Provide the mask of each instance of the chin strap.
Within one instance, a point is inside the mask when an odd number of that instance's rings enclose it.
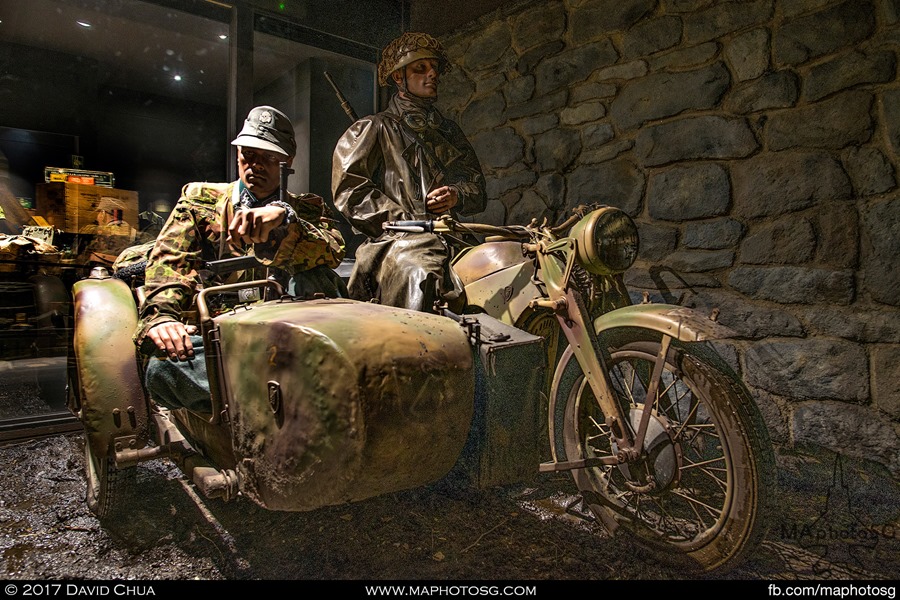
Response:
[[[407,98],[411,100],[415,99],[428,105],[433,104],[435,99],[431,98],[428,98],[416,95],[408,90],[408,84],[405,66],[402,70],[402,80],[399,82],[395,82],[399,92],[403,94]]]

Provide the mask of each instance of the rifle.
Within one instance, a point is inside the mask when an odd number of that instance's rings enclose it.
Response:
[[[349,102],[340,90],[329,73],[325,70],[324,75],[327,80],[333,89],[340,103],[342,108],[351,120],[351,122],[355,122],[358,118],[355,112]]]
[[[232,272],[259,268],[263,266],[254,255],[247,255],[209,261],[204,264],[207,270],[219,275],[224,275]]]
[[[279,162],[279,200],[282,202],[288,202],[288,196],[287,183],[289,174],[295,173],[295,170],[288,167],[287,162]]]

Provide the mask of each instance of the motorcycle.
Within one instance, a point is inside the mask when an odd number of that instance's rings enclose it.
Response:
[[[444,236],[454,253],[451,266],[464,285],[465,312],[487,314],[505,323],[545,339],[549,372],[544,389],[542,430],[546,436],[548,452],[539,472],[569,471],[586,505],[610,533],[627,533],[669,562],[681,563],[704,572],[726,572],[761,541],[768,526],[769,500],[774,482],[774,460],[766,426],[746,387],[715,349],[714,342],[735,337],[732,331],[716,322],[717,310],[707,317],[685,307],[651,302],[646,292],[640,303],[633,303],[623,278],[638,256],[639,238],[636,225],[626,213],[612,206],[578,206],[569,219],[556,227],[534,220],[527,226],[498,226],[460,222],[446,216],[436,220],[388,223],[385,229],[414,232],[431,231]]]
[[[713,319],[681,306],[631,301],[622,276],[637,258],[638,236],[634,221],[616,207],[581,207],[562,225],[495,226],[441,219],[386,223],[385,229],[435,233],[457,248],[451,265],[464,286],[464,303],[439,305],[435,314],[340,298],[292,298],[272,279],[205,288],[196,297],[211,392],[210,413],[158,408],[143,388],[143,361],[132,344],[141,292],[99,267],[73,287],[75,310],[73,408],[85,427],[86,504],[100,519],[121,519],[127,504],[127,481],[138,463],[163,457],[172,459],[205,496],[230,501],[240,495],[269,510],[308,511],[425,485],[447,478],[481,489],[535,479],[546,473],[569,472],[589,512],[611,532],[630,535],[662,558],[706,574],[722,574],[737,565],[764,535],[774,475],[772,452],[763,421],[745,386],[710,345],[733,335]],[[262,289],[255,299],[213,311],[211,297]]]

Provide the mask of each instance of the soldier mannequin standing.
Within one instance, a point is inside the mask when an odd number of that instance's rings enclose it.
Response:
[[[333,156],[332,188],[335,205],[357,231],[368,236],[356,251],[356,263],[348,285],[351,297],[360,300],[375,299],[383,304],[430,312],[436,299],[455,299],[461,292],[461,285],[449,266],[449,250],[442,238],[430,233],[384,232],[381,225],[387,221],[426,219],[449,213],[454,216],[476,214],[484,210],[486,199],[484,177],[474,150],[457,124],[441,115],[434,105],[437,98],[439,78],[452,67],[440,43],[428,34],[407,32],[384,48],[378,68],[379,83],[384,86],[390,81],[398,88],[385,111],[357,120],[338,141]]]

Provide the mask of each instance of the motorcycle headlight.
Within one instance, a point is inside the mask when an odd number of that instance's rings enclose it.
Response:
[[[633,264],[638,254],[639,238],[635,223],[626,213],[616,207],[603,207],[593,211],[580,220],[572,229],[570,234],[577,242],[577,257],[581,265],[589,272],[599,275],[609,275],[624,272]]]

